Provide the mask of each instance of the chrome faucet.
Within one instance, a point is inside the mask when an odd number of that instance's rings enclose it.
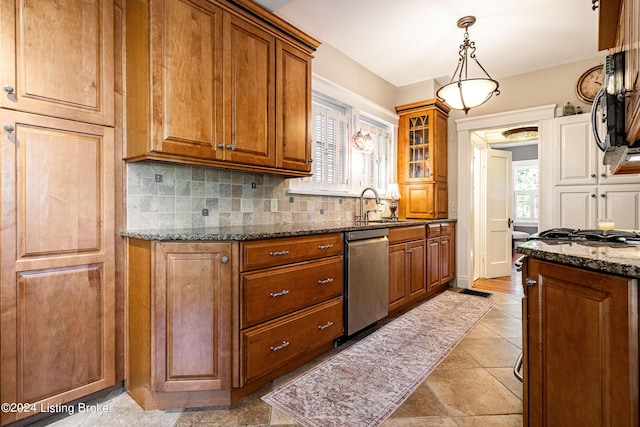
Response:
[[[368,216],[369,212],[375,212],[377,209],[377,205],[382,204],[378,193],[375,189],[371,187],[366,187],[362,192],[360,196],[360,200],[359,211],[360,215],[355,219],[362,221],[368,221]],[[375,194],[376,209],[372,210],[368,210],[363,214],[364,193],[370,190]]]

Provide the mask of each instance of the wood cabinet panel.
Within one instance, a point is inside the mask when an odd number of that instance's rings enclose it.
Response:
[[[277,167],[305,172],[311,172],[311,135],[312,129],[311,114],[306,113],[311,111],[311,56],[299,50],[295,49],[278,40],[276,54],[278,69],[277,79],[276,112]]]
[[[182,391],[215,390],[231,388],[231,265],[228,261],[231,256],[231,243],[204,244],[182,243],[156,243],[156,269],[155,274],[153,334],[155,345],[153,366],[152,387],[154,391]]]
[[[113,66],[114,44],[114,3],[106,0],[78,2],[74,0],[23,2],[1,1],[0,24],[2,35],[0,39],[0,85],[12,87],[13,91],[4,90],[0,99],[0,107],[110,126],[114,125],[114,70]]]
[[[388,311],[390,312],[405,305],[408,301],[408,295],[405,262],[405,244],[389,244],[389,302]]]
[[[202,6],[202,2],[191,2],[187,0],[167,0],[151,4],[152,19],[162,22],[161,26],[153,27],[150,37],[151,45],[162,47],[151,51],[151,74],[153,82],[153,143],[155,151],[199,157],[218,158],[216,143],[223,142],[222,127],[222,59],[219,53],[222,48],[222,10],[211,5]]]
[[[242,331],[243,363],[243,376],[246,382],[250,382],[284,365],[297,357],[341,336],[343,331],[343,303],[342,296],[309,308],[258,326]]]
[[[225,149],[225,159],[239,163],[275,167],[275,76],[276,68],[275,57],[276,39],[270,34],[238,18],[225,14],[224,49],[224,81],[225,107],[224,111],[227,130],[225,137],[225,144],[231,144],[231,149]]]
[[[408,263],[407,268],[409,275],[408,281],[409,293],[409,301],[420,299],[426,295],[426,256],[426,245],[424,240],[415,241],[407,243],[407,255],[406,262]]]
[[[449,281],[455,278],[455,223],[437,223],[427,225],[427,271],[427,292],[433,292],[447,285]]]
[[[600,273],[528,258],[524,272],[525,277],[533,280],[532,286],[525,286],[526,300],[524,319],[528,319],[525,326],[524,355],[525,377],[525,423],[532,426],[553,425],[604,425],[629,426],[638,424],[638,305],[637,280]]]
[[[32,114],[0,109],[2,180],[1,250],[2,254],[0,343],[1,397],[3,402],[31,402],[39,408],[71,401],[111,386],[115,381],[115,333],[114,188],[114,136],[112,128]],[[11,422],[34,413],[1,413],[2,424]]]
[[[279,267],[242,274],[241,281],[242,329],[309,306],[337,296],[343,294],[343,262],[342,257],[334,257],[317,261],[311,261],[288,267]]]

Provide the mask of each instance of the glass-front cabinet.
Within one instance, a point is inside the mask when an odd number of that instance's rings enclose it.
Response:
[[[449,108],[436,99],[395,107],[400,116],[399,125],[398,160],[398,179],[401,191],[401,198],[399,204],[399,214],[405,218],[414,218],[427,219],[446,218],[448,214],[447,163],[447,124]]]

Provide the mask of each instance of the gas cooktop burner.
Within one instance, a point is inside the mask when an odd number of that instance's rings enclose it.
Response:
[[[640,244],[640,234],[632,231],[610,230],[587,230],[564,228],[553,228],[548,230],[537,233],[530,236],[530,240],[572,241],[586,241],[597,242],[620,243],[631,243]]]

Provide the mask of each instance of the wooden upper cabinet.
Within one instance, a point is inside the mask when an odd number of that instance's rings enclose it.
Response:
[[[295,176],[306,176],[310,171],[311,61],[317,42],[265,11],[245,1],[236,2],[195,0],[141,0],[127,2],[127,95],[127,144],[125,158],[131,160],[153,159],[279,173]]]
[[[224,79],[225,93],[225,123],[228,123],[224,140],[225,146],[225,160],[252,165],[275,167],[275,61],[275,37],[261,29],[236,17],[226,14],[225,19],[224,43],[225,61]]]
[[[0,28],[2,35],[0,39],[0,84],[2,88],[0,106],[4,108],[91,123],[110,126],[114,126],[114,71],[113,66],[114,44],[114,2],[106,0],[83,1],[68,0],[37,2],[3,0],[0,4]]]
[[[399,203],[399,217],[429,219],[446,218],[448,214],[447,166],[448,107],[434,99],[396,107],[396,110],[400,116],[398,135],[398,177],[402,197]]]
[[[276,87],[277,91],[276,96],[277,105],[276,130],[277,167],[305,172],[311,172],[311,140],[312,126],[310,113],[311,109],[311,56],[278,40],[276,54],[278,70]]]

